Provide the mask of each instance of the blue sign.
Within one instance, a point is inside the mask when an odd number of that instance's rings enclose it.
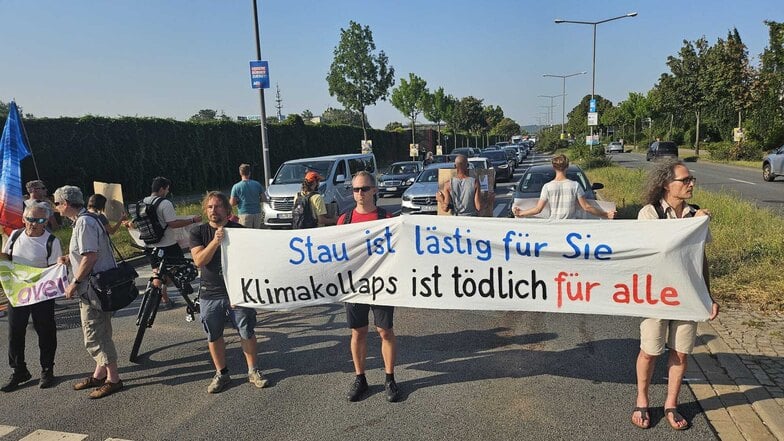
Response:
[[[265,89],[270,87],[269,74],[268,61],[250,61],[250,69],[252,88],[257,89],[263,88]]]
[[[593,98],[590,99],[589,108],[589,112],[596,112],[596,100]]]

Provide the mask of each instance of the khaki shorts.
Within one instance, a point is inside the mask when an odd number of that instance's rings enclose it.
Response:
[[[256,214],[239,214],[238,217],[239,221],[237,222],[247,228],[252,228],[259,229],[262,227],[263,219],[263,213]]]
[[[640,349],[648,355],[657,356],[663,354],[665,347],[665,342],[667,347],[680,353],[691,354],[693,350],[696,337],[697,323],[692,321],[688,321],[653,319],[649,318],[643,320],[640,325],[640,332],[641,338]]]

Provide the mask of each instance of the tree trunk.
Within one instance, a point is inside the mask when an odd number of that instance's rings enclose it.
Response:
[[[412,140],[412,144],[416,144],[415,135],[415,121],[412,117],[411,122]]]
[[[441,137],[440,126],[440,122],[441,121],[437,122],[437,126],[438,140],[438,145],[441,145]]]
[[[695,155],[699,156],[699,152],[700,132],[700,119],[701,113],[699,110],[695,111],[696,120],[695,139],[695,146],[694,144]]]
[[[364,141],[368,141],[367,140],[366,121],[365,123],[366,117],[364,112],[364,108],[363,106],[360,110],[362,122],[363,138]]]

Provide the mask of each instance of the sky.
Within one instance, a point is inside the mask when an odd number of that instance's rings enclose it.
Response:
[[[265,92],[267,116],[275,115],[275,85],[280,88],[283,115],[308,110],[317,115],[329,107],[343,107],[328,92],[326,78],[341,31],[351,20],[370,27],[378,50],[384,50],[395,69],[396,85],[411,72],[426,80],[431,91],[439,87],[456,97],[473,96],[503,108],[505,115],[524,125],[546,123],[552,100],[538,95],[561,95],[563,83],[560,78],[545,78],[544,74],[564,75],[587,71],[566,81],[566,113],[591,91],[592,29],[591,25],[555,24],[554,19],[597,21],[637,11],[637,16],[597,25],[595,91],[615,104],[633,92],[647,92],[667,69],[666,59],[680,50],[684,41],[706,37],[711,44],[736,27],[755,65],[769,40],[764,20],[784,21],[784,11],[779,0],[610,1],[436,0],[352,0],[310,1],[258,0],[263,60],[269,60],[272,88]],[[77,116],[82,115],[160,117],[185,120],[202,109],[214,109],[232,117],[260,114],[258,93],[250,88],[249,61],[256,58],[252,0],[0,0],[3,40],[0,51],[0,101],[15,99],[25,112],[40,117]],[[382,128],[391,121],[408,122],[387,100],[366,109],[372,127]],[[561,97],[553,98],[552,123],[561,124]]]

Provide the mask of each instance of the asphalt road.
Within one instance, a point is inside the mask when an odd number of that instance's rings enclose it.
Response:
[[[686,163],[693,174],[698,178],[697,183],[699,187],[709,191],[734,194],[743,199],[751,202],[759,207],[769,209],[780,215],[784,216],[784,180],[780,179],[773,182],[767,182],[762,179],[761,164],[758,170],[747,168],[698,161]],[[612,154],[613,161],[627,168],[642,169],[650,169],[651,163],[646,161],[644,155],[635,153]]]
[[[35,379],[15,392],[2,394],[4,410],[0,425],[19,427],[2,439],[19,440],[38,428],[90,435],[88,440],[103,440],[111,437],[132,440],[361,440],[615,440],[642,439],[704,440],[716,438],[689,388],[681,389],[681,411],[694,425],[684,433],[676,433],[666,424],[661,407],[653,408],[653,428],[644,432],[629,423],[635,392],[634,364],[638,349],[638,318],[536,313],[449,311],[398,308],[395,323],[399,346],[396,376],[404,398],[399,403],[386,403],[383,392],[383,371],[378,337],[371,331],[367,374],[372,392],[363,402],[347,403],[345,396],[354,376],[344,312],[340,305],[305,308],[289,312],[259,312],[260,365],[271,380],[270,388],[259,390],[248,384],[238,336],[227,328],[228,363],[235,380],[228,390],[212,396],[205,389],[214,374],[201,324],[184,322],[184,307],[161,312],[142,344],[140,364],[127,362],[135,330],[135,311],[138,301],[112,319],[125,390],[99,401],[89,400],[84,392],[71,391],[71,383],[90,374],[93,363],[82,346],[77,304],[64,301],[68,308],[57,312],[59,346],[55,371],[61,382],[53,389],[38,389],[37,339],[31,326],[28,330],[27,358]],[[653,377],[652,405],[663,405],[666,378],[662,358]],[[499,184],[496,209],[502,211],[511,194],[511,184]],[[0,339],[7,339],[7,325],[0,323]],[[383,204],[395,205],[394,199],[383,199]]]

